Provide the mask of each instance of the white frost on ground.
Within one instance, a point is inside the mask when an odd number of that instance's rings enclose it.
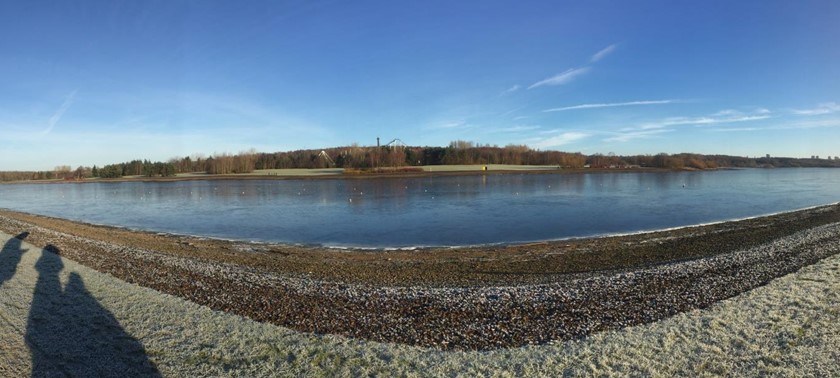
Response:
[[[369,376],[589,376],[593,375],[694,376],[840,376],[840,254],[707,309],[688,312],[656,323],[593,335],[583,340],[487,352],[447,352],[407,346],[354,340],[341,337],[310,335],[216,311],[99,273],[69,260],[60,259],[59,283],[68,293],[73,280],[80,281],[91,297],[120,324],[116,334],[129,335],[143,344],[147,356],[165,376]],[[0,234],[0,242],[7,245],[0,256],[0,376],[30,376],[34,357],[27,343],[35,288],[39,278],[36,266],[44,251],[27,244],[8,243],[12,236]],[[104,328],[98,320],[85,324],[73,322],[66,327]],[[75,359],[79,356],[60,354],[56,358]]]

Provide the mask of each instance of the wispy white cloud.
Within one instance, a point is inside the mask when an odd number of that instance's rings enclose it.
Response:
[[[529,144],[532,148],[543,149],[547,149],[559,147],[590,137],[590,133],[575,131],[568,131],[560,134],[538,140],[535,142]]]
[[[94,104],[103,109],[120,109],[121,117],[110,117],[84,126],[85,129],[108,130],[114,132],[163,130],[171,135],[197,130],[216,135],[231,130],[244,137],[249,136],[263,140],[272,140],[276,138],[287,140],[308,140],[316,137],[331,141],[335,134],[333,130],[309,117],[303,117],[285,109],[279,104],[262,102],[258,99],[229,93],[161,90],[135,92],[117,92],[106,95],[85,94],[85,102]],[[270,135],[249,134],[269,129]]]
[[[531,131],[536,130],[541,128],[541,126],[537,125],[516,125],[514,126],[505,128],[501,128],[496,131],[510,133],[518,132]]]
[[[764,127],[718,127],[709,130],[717,132],[757,131],[788,130],[801,130],[825,128],[840,128],[840,118],[835,118],[833,119],[827,119],[813,120],[801,122],[786,122],[779,124],[772,125]]]
[[[655,129],[653,130],[633,130],[622,132],[616,133],[612,136],[603,140],[606,142],[626,142],[637,139],[643,139],[650,138],[659,134],[666,133],[674,130],[668,129]]]
[[[502,96],[510,94],[518,91],[522,87],[518,84],[515,84],[501,93],[500,92],[500,96]]]
[[[804,124],[799,128],[840,128],[840,119],[827,119],[820,121],[813,122],[809,124]]]
[[[829,114],[833,113],[840,112],[840,105],[835,102],[820,103],[816,108],[811,109],[799,110],[793,110],[794,113],[800,115],[820,115]]]
[[[537,82],[529,86],[527,89],[531,89],[543,86],[553,86],[564,85],[569,83],[579,76],[585,74],[591,70],[591,68],[587,66],[577,68],[571,68],[561,73]],[[618,45],[612,44],[595,53],[590,59],[590,62],[594,63],[602,59],[614,51]],[[506,93],[512,90],[518,90],[519,86],[517,85],[510,88]]]
[[[524,106],[520,106],[520,107],[515,108],[505,112],[500,115],[499,117],[505,117],[510,115],[524,108]],[[515,117],[518,118],[520,117]]]
[[[836,118],[832,119],[828,119],[814,120],[806,122],[801,122],[787,123],[774,128],[777,129],[803,129],[826,128],[840,128],[840,119]]]
[[[514,117],[513,120],[519,120],[526,119],[529,117],[527,116],[516,116],[518,117]]]
[[[732,124],[739,123],[763,120],[772,118],[769,111],[764,111],[767,109],[760,108],[751,113],[745,113],[735,110],[728,109],[719,111],[709,116],[689,117],[670,117],[656,121],[622,129],[612,135],[604,140],[606,142],[626,142],[638,139],[651,138],[664,133],[675,131],[675,126],[707,126]],[[758,128],[742,127],[737,129],[735,128],[719,127],[707,129],[714,131],[746,131]]]
[[[475,127],[474,125],[470,124],[463,120],[459,120],[457,121],[453,121],[440,123],[431,125],[426,129],[447,130],[463,129]]]
[[[583,104],[571,106],[547,109],[542,112],[556,112],[572,110],[585,109],[599,108],[614,107],[633,106],[648,105],[667,104],[675,102],[675,100],[645,100],[641,101],[634,101],[618,103],[603,103]]]
[[[757,115],[733,114],[724,116],[717,115],[698,117],[670,117],[662,120],[641,125],[634,128],[624,129],[627,130],[635,129],[644,130],[659,129],[672,126],[689,125],[698,125],[696,126],[707,125],[755,121],[771,118],[769,115]]]
[[[586,73],[591,69],[588,67],[583,67],[579,68],[573,68],[568,70],[564,72],[540,81],[535,83],[528,87],[529,90],[535,88],[543,86],[552,86],[563,85],[567,84],[573,80],[577,77]]]
[[[615,43],[604,48],[596,53],[590,58],[590,62],[596,62],[602,59],[611,53],[615,50],[617,46]]]
[[[24,117],[5,117],[0,113],[0,120],[15,125],[14,129],[0,125],[4,138],[26,145],[36,142],[46,150],[27,164],[34,169],[47,169],[57,164],[66,164],[74,166],[112,163],[140,157],[152,160],[164,160],[174,156],[184,156],[194,153],[211,153],[217,151],[240,151],[252,147],[269,152],[339,144],[335,131],[316,122],[287,113],[274,104],[265,104],[255,99],[225,94],[162,91],[102,94],[80,91],[68,94],[61,106],[46,113]],[[77,107],[93,105],[106,111],[107,116],[94,120],[89,117],[82,121],[73,116]],[[8,154],[0,153],[0,167],[6,163]],[[75,152],[68,154],[67,145],[74,146]],[[11,169],[24,169],[24,165],[16,166]]]
[[[40,133],[43,135],[49,134],[53,130],[55,126],[61,119],[64,114],[70,107],[73,103],[78,90],[73,90],[65,99],[59,108],[49,119],[47,128]]]
[[[739,110],[731,109],[725,109],[712,114],[713,117],[733,117],[744,116],[745,114],[758,115],[767,115],[773,113],[768,109],[759,107],[755,109],[751,112],[744,112]]]
[[[712,114],[712,116],[730,116],[734,115],[741,114],[739,111],[732,109],[725,109]]]
[[[711,130],[711,131],[718,132],[747,132],[763,130],[765,129],[754,127],[745,127],[743,128],[716,128]]]

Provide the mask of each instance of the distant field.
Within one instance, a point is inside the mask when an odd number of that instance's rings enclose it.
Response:
[[[264,169],[242,174],[226,174],[214,175],[201,172],[178,173],[174,176],[175,180],[182,179],[186,180],[207,178],[206,179],[239,177],[293,177],[308,178],[340,176],[345,173],[345,168],[321,168],[319,169]],[[483,171],[494,172],[511,172],[520,171],[524,172],[549,171],[571,171],[580,172],[586,169],[565,169],[555,165],[515,165],[493,164],[483,165],[477,164],[475,165],[432,165],[411,167],[407,166],[400,168],[409,168],[413,170],[422,170],[422,174],[470,172],[479,172]],[[154,180],[172,180],[172,177],[149,177],[142,175],[129,175],[114,179],[104,179],[96,177],[86,178],[82,181],[113,181]],[[18,181],[29,183],[47,183],[78,182],[71,180],[52,179],[54,180]],[[421,172],[408,171],[403,173],[408,174]]]
[[[523,171],[546,170],[558,170],[559,166],[527,165],[513,165],[491,164],[486,165],[446,165],[422,166],[422,169],[427,172],[448,172],[471,171],[482,171],[485,166],[487,171]]]
[[[529,171],[558,170],[559,166],[525,165],[506,165],[496,164],[482,165],[478,164],[476,165],[431,165],[405,168],[419,168],[426,172],[475,172],[487,170],[488,171]],[[340,168],[331,168],[327,169],[283,169],[257,170],[249,175],[267,175],[290,176],[306,176],[329,175],[336,175],[344,173],[344,169]]]
[[[243,174],[245,176],[324,176],[339,175],[343,174],[344,170],[343,168],[327,168],[325,169],[277,169],[255,170],[253,173]]]
[[[420,168],[424,172],[434,173],[455,172],[505,171],[534,171],[559,170],[559,166],[523,165],[511,165],[492,164],[488,165],[442,165],[411,167],[412,168]],[[227,175],[230,176],[267,176],[290,177],[302,177],[335,176],[341,175],[346,171],[342,168],[323,168],[321,169],[270,169],[256,170],[252,173]],[[175,177],[184,178],[206,177],[211,178],[215,176],[202,173],[184,173],[178,174]],[[139,177],[131,176],[125,178],[143,178]]]
[[[509,165],[492,164],[488,165],[440,165],[412,167],[413,168],[419,168],[426,172],[473,172],[484,171],[486,166],[486,171],[531,171],[554,170],[560,169],[556,166],[524,165]],[[294,176],[312,176],[339,175],[345,172],[343,168],[329,168],[327,169],[280,169],[258,170],[246,175]]]

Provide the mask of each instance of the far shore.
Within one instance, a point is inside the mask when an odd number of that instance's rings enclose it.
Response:
[[[676,169],[641,167],[588,168],[565,168],[557,166],[529,165],[511,165],[490,164],[486,165],[447,165],[391,167],[385,167],[380,171],[370,171],[356,172],[342,168],[294,169],[274,169],[256,170],[250,173],[234,174],[208,174],[203,172],[181,173],[168,177],[128,176],[117,178],[88,178],[80,180],[62,180],[58,179],[44,180],[29,180],[6,182],[6,184],[22,184],[43,183],[47,184],[66,183],[115,182],[128,182],[132,181],[151,182],[161,182],[203,180],[276,180],[349,179],[398,178],[485,175],[512,174],[564,174],[609,173],[672,172],[698,171],[690,168]],[[717,168],[712,170],[725,170],[737,168]]]

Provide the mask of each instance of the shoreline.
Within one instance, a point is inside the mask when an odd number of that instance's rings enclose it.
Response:
[[[708,222],[655,229],[647,229],[635,231],[582,235],[540,240],[534,240],[457,245],[426,245],[404,246],[375,246],[331,245],[246,239],[240,239],[225,237],[150,230],[83,221],[21,211],[0,207],[0,216],[5,213],[59,220],[94,227],[106,228],[134,233],[152,234],[171,238],[188,239],[255,246],[268,248],[279,247],[296,248],[314,250],[345,251],[350,252],[421,252],[427,250],[449,250],[453,251],[488,248],[516,248],[540,246],[559,243],[624,237],[643,236],[651,234],[672,232],[758,219],[834,206],[840,206],[840,202],[830,203],[743,217]]]
[[[29,242],[44,248],[49,244],[54,252],[104,273],[215,309],[301,331],[446,349],[488,350],[579,338],[597,332],[653,322],[683,312],[709,306],[837,253],[840,239],[840,205],[835,204],[759,218],[636,235],[515,246],[411,251],[336,251],[288,246],[266,246],[128,231],[18,213],[0,212],[0,230],[9,234],[30,231]]]
[[[121,226],[93,223],[0,208],[0,232],[5,221],[13,220],[35,225],[81,237],[88,233],[99,234],[91,239],[117,241],[125,240],[128,246],[142,240],[142,246],[160,252],[194,258],[206,253],[214,260],[230,251],[258,256],[260,261],[252,261],[251,267],[287,273],[301,273],[300,269],[293,271],[284,271],[282,266],[264,264],[275,255],[334,260],[333,262],[364,264],[384,260],[389,262],[434,265],[434,259],[451,260],[455,263],[500,261],[507,264],[527,255],[531,260],[558,255],[573,255],[579,252],[589,255],[609,249],[633,247],[655,242],[661,245],[667,240],[672,248],[687,239],[702,239],[719,234],[738,234],[775,227],[795,219],[810,217],[810,213],[838,212],[830,218],[840,222],[840,201],[797,209],[732,219],[658,229],[518,242],[508,242],[455,246],[367,247],[321,245],[250,240],[137,229]],[[662,254],[643,260],[647,264],[659,264],[683,259],[713,256],[724,253],[695,250],[682,250],[669,258]],[[613,268],[611,264],[601,261],[571,272],[608,270]],[[353,282],[394,285],[398,286],[412,284],[416,281],[409,279],[404,282],[397,280],[385,281],[347,280]],[[307,271],[308,276],[314,274],[324,281],[341,280],[341,276],[319,272]],[[449,286],[454,282],[429,278],[417,284]],[[204,250],[199,252],[184,250],[184,246]],[[619,265],[625,268],[634,267],[634,262]],[[571,271],[561,269],[553,273],[560,275]],[[483,280],[473,280],[468,285],[482,284]],[[801,225],[794,230],[808,229]],[[492,279],[485,284],[496,284]],[[178,247],[172,249],[170,242]],[[732,246],[723,246],[723,251]]]
[[[471,166],[422,166],[423,171],[370,172],[361,174],[347,173],[323,173],[324,169],[285,169],[279,171],[302,171],[294,174],[276,174],[255,172],[240,174],[221,174],[189,173],[168,177],[125,176],[120,178],[88,178],[80,180],[31,180],[0,182],[0,184],[72,184],[106,182],[110,183],[129,182],[166,182],[232,180],[356,180],[394,178],[452,177],[465,176],[525,174],[587,174],[681,172],[698,172],[743,169],[741,168],[725,167],[701,170],[693,169],[677,169],[644,167],[624,168],[559,168],[555,166],[505,166],[501,168],[481,170],[482,164]],[[264,171],[277,171],[275,170],[260,170]]]

